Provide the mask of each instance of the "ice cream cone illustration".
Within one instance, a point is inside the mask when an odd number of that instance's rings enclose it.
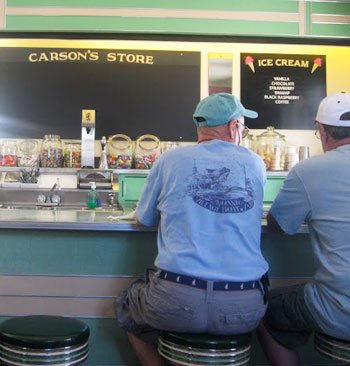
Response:
[[[245,60],[245,64],[249,66],[253,73],[254,71],[255,73],[254,62],[253,64],[254,60],[251,56],[246,56]]]
[[[319,58],[314,59],[313,63],[314,62],[311,72],[312,74],[317,68],[322,66],[322,62],[321,58],[317,57]]]

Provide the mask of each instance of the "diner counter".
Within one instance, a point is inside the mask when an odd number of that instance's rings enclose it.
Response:
[[[123,214],[119,211],[115,211],[83,210],[75,210],[53,209],[49,210],[31,209],[0,209],[0,229],[33,229],[56,230],[76,230],[99,231],[135,231],[142,232],[157,231],[156,227],[137,226],[134,219],[120,219]],[[262,232],[269,232],[267,225],[266,219],[262,217]],[[308,233],[308,229],[307,225],[303,225],[297,233]]]

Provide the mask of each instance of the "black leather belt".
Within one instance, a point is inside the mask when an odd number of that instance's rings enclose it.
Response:
[[[202,289],[207,289],[207,280],[205,280],[188,276],[167,271],[161,270],[159,276],[160,278],[168,281]],[[246,290],[261,289],[260,284],[258,279],[254,281],[241,282],[223,281],[214,281],[213,286],[213,291],[242,291]]]

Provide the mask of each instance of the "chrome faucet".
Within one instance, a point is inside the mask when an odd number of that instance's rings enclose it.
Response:
[[[46,195],[46,199],[45,201],[46,203],[50,203],[52,202],[52,198],[55,190],[57,187],[57,183],[55,183],[52,187],[48,193],[47,197]]]

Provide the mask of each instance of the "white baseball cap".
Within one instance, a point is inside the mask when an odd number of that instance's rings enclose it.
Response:
[[[341,92],[339,93],[335,93],[328,96],[323,99],[320,104],[318,110],[316,117],[316,121],[323,124],[328,125],[342,127],[350,127],[350,93]]]

